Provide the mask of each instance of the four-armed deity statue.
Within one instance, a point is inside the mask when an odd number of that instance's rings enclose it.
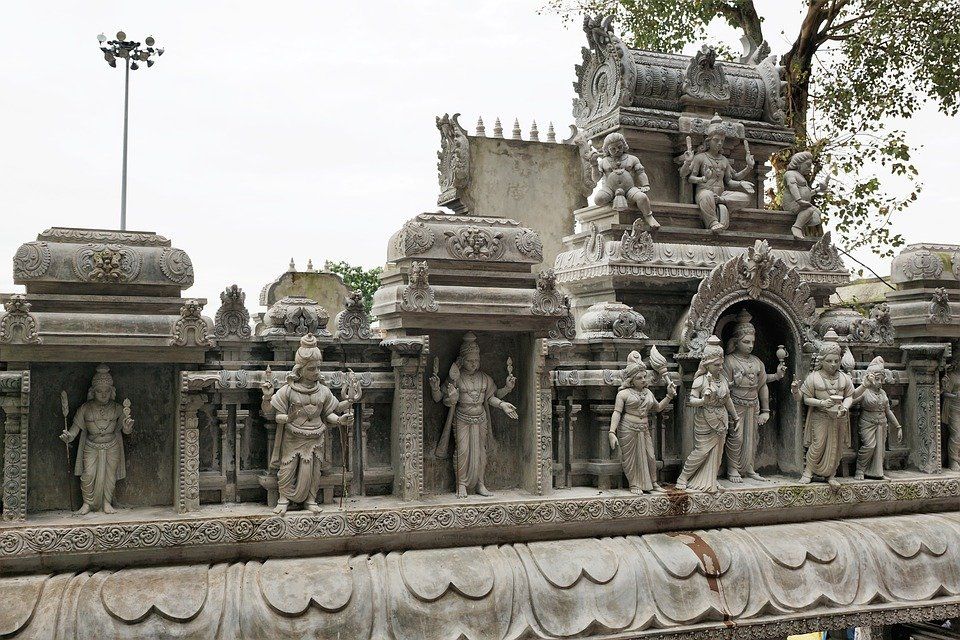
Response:
[[[843,451],[851,445],[849,410],[856,397],[851,377],[839,369],[843,351],[838,341],[838,335],[831,328],[824,336],[822,345],[819,351],[817,368],[808,375],[802,384],[795,380],[791,386],[791,393],[806,406],[807,412],[803,432],[803,442],[806,447],[805,466],[800,481],[803,485],[810,482],[814,476],[824,478],[835,489],[839,487],[836,476]]]
[[[304,509],[316,513],[322,510],[316,498],[320,485],[327,428],[352,425],[353,421],[352,405],[360,401],[361,388],[353,376],[346,376],[339,401],[321,379],[320,370],[322,355],[315,336],[308,334],[301,339],[295,358],[295,364],[284,385],[274,393],[273,380],[265,380],[262,384],[262,411],[266,417],[275,421],[278,426],[269,466],[277,470],[278,500],[275,512],[284,515],[292,502],[302,504]]]
[[[493,436],[490,407],[498,409],[511,418],[518,419],[518,414],[514,405],[501,399],[515,388],[516,379],[511,372],[512,364],[508,358],[508,375],[504,387],[498,388],[491,376],[480,370],[480,349],[475,335],[469,332],[464,335],[457,360],[451,365],[448,378],[442,389],[440,379],[435,370],[429,379],[431,394],[435,402],[442,402],[448,409],[446,420],[435,454],[439,459],[448,457],[451,431],[455,442],[455,472],[458,497],[465,498],[470,490],[474,488],[480,496],[492,496],[484,481],[488,452],[493,440]]]
[[[728,341],[727,352],[723,367],[732,400],[739,418],[728,432],[726,442],[727,464],[727,475],[730,482],[740,483],[744,476],[756,480],[765,480],[756,470],[756,458],[759,441],[759,428],[767,423],[770,417],[770,404],[768,383],[781,380],[787,371],[782,358],[775,373],[768,374],[764,364],[753,352],[756,339],[756,329],[751,322],[752,316],[744,309],[737,315],[732,336]]]
[[[116,402],[116,389],[108,367],[99,364],[93,377],[86,402],[77,410],[71,427],[62,431],[59,437],[68,444],[79,435],[80,439],[75,462],[75,475],[79,476],[83,503],[77,514],[83,515],[93,511],[116,512],[113,504],[116,481],[126,478],[126,470],[123,437],[132,433],[134,422],[131,416],[130,401]],[[67,410],[65,394],[63,400],[65,421]]]
[[[718,488],[717,480],[730,421],[739,422],[740,418],[731,397],[730,389],[724,374],[724,352],[720,339],[711,335],[703,350],[703,355],[693,381],[690,396],[687,403],[693,410],[694,449],[686,459],[676,485],[677,489],[692,489],[715,493]]]
[[[648,387],[650,380],[649,373],[638,351],[632,351],[628,357],[628,364],[622,373],[622,380],[616,398],[609,431],[609,442],[612,450],[620,448],[621,463],[629,484],[630,491],[635,494],[662,490],[657,480],[657,462],[649,420],[649,413],[664,411],[676,395],[676,385],[667,377],[666,396],[658,402]]]
[[[619,133],[611,133],[605,137],[602,147],[603,152],[598,161],[598,168],[602,178],[601,186],[595,197],[595,203],[599,206],[610,204],[617,210],[626,210],[631,203],[639,210],[646,225],[652,230],[659,228],[659,224],[653,216],[650,201],[647,195],[650,189],[649,181],[645,170],[637,156],[628,153],[629,147],[625,137]]]
[[[902,441],[902,428],[892,410],[890,401],[882,386],[885,374],[885,362],[881,356],[877,356],[869,365],[861,385],[855,391],[855,401],[860,404],[859,430],[861,445],[858,451],[855,478],[861,480],[866,477],[886,479],[884,472],[884,459],[890,427],[896,428],[898,442]]]
[[[798,240],[822,235],[822,218],[820,210],[811,202],[815,195],[826,193],[829,184],[830,174],[821,182],[816,185],[811,186],[809,181],[813,168],[813,155],[809,150],[792,154],[783,177],[784,183],[782,202],[783,209],[794,214],[796,218],[791,230],[793,234]]]
[[[744,141],[746,166],[738,172],[734,171],[730,160],[724,154],[723,148],[726,137],[723,120],[716,114],[706,129],[706,137],[695,153],[690,138],[687,136],[687,150],[684,154],[679,175],[695,186],[695,197],[705,227],[717,233],[728,227],[730,214],[748,206],[755,189],[753,182],[744,179],[753,171],[755,161],[749,150],[748,142]]]

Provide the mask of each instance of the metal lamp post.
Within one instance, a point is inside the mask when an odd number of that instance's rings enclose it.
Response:
[[[121,196],[121,213],[120,230],[126,230],[127,157],[128,139],[129,74],[131,70],[137,71],[140,67],[140,63],[146,63],[147,67],[153,66],[154,62],[153,57],[163,55],[164,49],[154,47],[155,41],[152,36],[147,37],[142,48],[141,43],[126,39],[126,34],[120,30],[116,35],[116,40],[107,41],[106,36],[101,33],[97,38],[106,61],[111,67],[117,67],[117,58],[125,60],[125,70],[124,109],[123,132],[122,189]]]

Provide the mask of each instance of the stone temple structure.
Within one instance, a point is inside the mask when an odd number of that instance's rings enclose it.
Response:
[[[590,19],[574,87],[575,129],[568,138],[481,124],[471,136],[455,116],[440,116],[439,203],[453,211],[416,214],[385,239],[386,269],[369,318],[360,295],[345,291],[332,311],[310,296],[315,278],[264,275],[266,310],[253,324],[243,290],[226,285],[217,306],[182,295],[194,282],[190,257],[157,233],[55,227],[24,243],[13,257],[14,279],[23,292],[0,295],[0,424],[3,428],[0,541],[0,636],[22,638],[579,638],[774,639],[808,631],[853,628],[876,637],[944,638],[942,623],[960,615],[960,244],[910,244],[891,263],[893,289],[871,308],[831,307],[830,295],[850,277],[820,218],[816,200],[830,185],[812,179],[803,153],[791,160],[784,211],[765,209],[763,194],[771,155],[795,143],[784,117],[781,71],[773,58],[720,62],[708,47],[691,57],[629,49],[608,20]]]

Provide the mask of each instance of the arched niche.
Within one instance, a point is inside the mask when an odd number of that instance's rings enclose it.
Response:
[[[791,381],[800,380],[808,367],[809,353],[815,349],[816,335],[812,327],[816,316],[816,306],[808,286],[797,271],[772,254],[767,242],[758,240],[746,253],[735,257],[716,267],[701,283],[687,311],[674,332],[682,346],[676,359],[694,364],[700,357],[707,339],[716,332],[726,348],[736,313],[745,308],[751,313],[757,333],[757,341],[754,352],[763,362],[768,373],[775,371],[778,363],[775,353],[778,345],[784,345],[788,353],[786,379],[770,384],[772,416],[769,423],[760,428],[758,455],[758,472],[800,473],[802,463],[802,412],[789,393]]]

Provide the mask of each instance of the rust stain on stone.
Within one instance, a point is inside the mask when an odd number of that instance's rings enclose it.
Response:
[[[686,515],[690,509],[690,496],[686,491],[678,490],[674,488],[666,489],[666,496],[669,501],[670,505],[669,509],[666,515],[673,516],[677,516]]]
[[[671,537],[678,539],[690,549],[700,563],[710,589],[717,594],[718,599],[723,615],[723,622],[727,627],[731,628],[736,626],[729,611],[721,581],[721,563],[715,550],[698,534],[690,532],[676,532],[665,534]]]

